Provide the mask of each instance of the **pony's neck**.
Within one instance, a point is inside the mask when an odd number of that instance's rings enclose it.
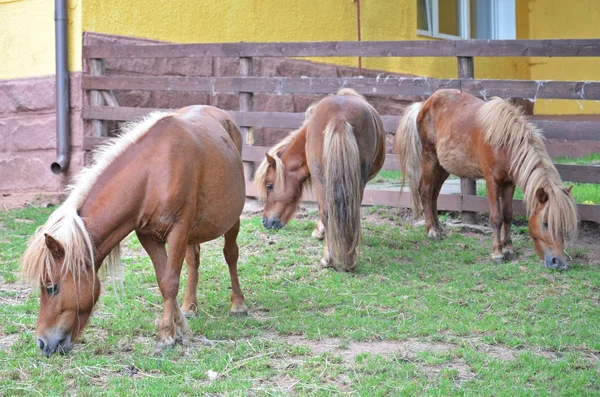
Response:
[[[97,270],[109,253],[130,233],[136,229],[136,221],[141,203],[134,200],[125,199],[124,194],[128,197],[136,197],[135,192],[130,189],[111,189],[107,183],[100,187],[94,187],[79,209],[79,215],[83,220],[87,230],[91,237],[95,251],[95,261]],[[131,184],[119,184],[119,186],[131,186]]]
[[[305,168],[307,173],[309,173],[306,154],[306,126],[303,126],[294,136],[294,137],[281,157],[281,159],[287,170],[293,171],[301,168]]]

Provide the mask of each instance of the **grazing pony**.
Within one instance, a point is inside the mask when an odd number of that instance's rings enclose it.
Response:
[[[362,96],[350,89],[342,89],[337,95],[324,98],[307,110],[306,119],[301,128],[291,133],[282,141],[270,150],[256,172],[255,183],[260,195],[266,198],[263,216],[263,226],[278,229],[286,225],[297,209],[303,188],[311,184],[319,206],[319,220],[312,237],[325,239],[324,255],[320,263],[326,267],[334,267],[334,261],[341,262],[343,270],[348,271],[355,269],[356,249],[360,239],[360,207],[366,183],[378,173],[385,161],[385,132],[379,114]]]
[[[226,113],[210,106],[190,106],[171,113],[161,112],[152,113],[140,122],[131,124],[124,133],[99,150],[94,165],[80,172],[66,200],[35,233],[22,259],[22,272],[35,284],[41,286],[40,309],[37,321],[36,342],[46,356],[69,351],[84,328],[100,293],[100,284],[97,273],[102,264],[116,271],[119,264],[119,244],[130,232],[135,231],[142,245],[152,259],[165,310],[159,323],[158,347],[166,347],[181,342],[186,325],[183,312],[197,312],[198,304],[196,295],[198,278],[199,244],[225,235],[224,255],[229,268],[232,286],[231,313],[240,314],[247,313],[237,274],[239,218],[245,201],[245,186],[241,157],[242,140],[239,130]],[[187,263],[188,277],[182,309],[176,301],[184,257]]]
[[[493,259],[500,261],[504,259],[511,260],[516,258],[510,235],[512,216],[512,200],[516,184],[524,191],[524,201],[529,217],[529,230],[537,252],[547,268],[566,269],[567,264],[564,252],[564,240],[577,234],[577,213],[575,204],[569,188],[565,188],[558,173],[545,149],[542,135],[526,118],[519,109],[500,97],[485,102],[471,95],[454,90],[438,90],[426,101],[411,105],[406,111],[396,132],[394,148],[400,157],[401,170],[403,178],[408,178],[412,195],[413,211],[416,217],[420,215],[422,202],[425,218],[425,226],[429,237],[437,238],[440,232],[436,202],[442,185],[450,173],[469,179],[485,179],[490,209],[489,221],[493,228]]]

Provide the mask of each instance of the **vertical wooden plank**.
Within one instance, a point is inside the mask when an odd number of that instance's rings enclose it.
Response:
[[[103,120],[92,120],[93,136],[101,137],[104,136],[108,136],[108,132],[107,123]],[[90,74],[93,76],[100,76],[104,74],[104,64],[102,59],[90,59]],[[104,101],[102,93],[100,90],[92,90],[90,94],[90,106],[100,106],[104,105]]]
[[[248,112],[253,110],[253,92],[241,92],[239,96],[240,112]],[[251,57],[240,57],[240,76],[244,77],[253,76],[253,61]],[[241,127],[241,131],[246,145],[250,146],[254,145],[254,127]],[[246,180],[252,180],[255,172],[255,164],[252,162],[244,162],[244,169]]]
[[[458,57],[458,77],[462,79],[474,79],[474,61],[472,57]],[[461,195],[476,195],[476,181],[468,179],[461,178]],[[461,213],[462,222],[470,224],[477,224],[477,212],[463,211]]]

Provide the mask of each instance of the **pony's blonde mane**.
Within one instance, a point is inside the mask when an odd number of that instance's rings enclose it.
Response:
[[[527,120],[520,109],[501,98],[493,98],[478,110],[478,120],[484,126],[486,142],[495,147],[502,147],[510,154],[510,172],[516,183],[524,192],[524,200],[528,214],[534,210],[537,202],[536,193],[541,187],[549,197],[541,215],[541,219],[547,219],[549,233],[554,239],[561,234],[567,239],[574,238],[577,233],[578,220],[576,206],[572,197],[565,189],[561,179],[545,148],[543,136],[537,128]]]
[[[283,191],[285,187],[285,167],[280,157],[279,153],[285,151],[301,130],[302,128],[291,132],[281,141],[270,149],[268,153],[275,161],[276,165],[275,169],[276,175],[274,183],[276,191]],[[266,187],[266,176],[270,166],[266,156],[255,171],[254,182],[258,195],[262,198],[266,197],[267,192]]]
[[[94,248],[92,240],[78,211],[88,196],[91,189],[99,177],[115,159],[140,138],[159,120],[173,114],[164,112],[154,112],[137,122],[128,123],[123,129],[120,135],[111,139],[94,152],[94,161],[92,166],[83,169],[77,174],[72,185],[67,188],[69,195],[63,204],[55,211],[51,215],[44,225],[38,228],[35,234],[31,239],[21,261],[21,270],[25,277],[34,283],[48,281],[53,282],[53,269],[56,269],[56,261],[46,245],[45,234],[50,235],[61,244],[65,251],[61,274],[71,273],[77,282],[91,270],[95,278]],[[106,270],[114,279],[120,272],[120,247],[118,244],[111,252],[104,261]]]

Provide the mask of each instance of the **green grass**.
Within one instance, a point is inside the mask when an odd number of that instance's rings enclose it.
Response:
[[[597,163],[600,162],[600,153],[596,153],[588,156],[575,158],[567,157],[561,157],[554,159],[554,163],[567,164],[574,164],[585,165],[593,163]]]
[[[525,227],[515,227],[514,241],[520,256],[518,261],[497,265],[490,260],[491,240],[486,236],[450,232],[440,243],[427,240],[423,228],[397,222],[394,210],[372,207],[365,210],[362,253],[356,274],[346,274],[318,267],[323,243],[309,238],[314,223],[304,218],[275,233],[264,230],[258,217],[243,221],[240,237],[240,278],[251,315],[245,318],[228,317],[229,276],[222,255],[222,239],[203,245],[199,289],[200,314],[189,321],[191,332],[185,344],[164,352],[154,353],[155,320],[160,316],[162,303],[150,261],[134,237],[126,241],[124,287],[116,297],[109,282],[81,342],[66,356],[43,357],[33,342],[39,295],[29,291],[17,278],[18,261],[30,236],[52,210],[31,208],[0,213],[0,395],[293,395],[472,395],[597,395],[600,391],[599,303],[600,273],[591,252],[581,249],[570,252],[574,262],[568,272],[547,271],[535,255]],[[200,344],[201,336],[218,341],[213,347]],[[208,370],[220,374],[216,380],[209,379]]]

